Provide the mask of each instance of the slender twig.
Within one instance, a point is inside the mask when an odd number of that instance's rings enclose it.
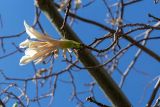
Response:
[[[144,0],[134,0],[124,3],[125,6],[131,5],[132,4],[143,1]]]
[[[160,76],[155,86],[154,85],[154,89],[151,95],[147,105],[145,106],[147,107],[151,107],[152,104],[157,94],[159,89],[160,89]]]
[[[94,103],[98,106],[101,107],[110,107],[112,106],[105,105],[97,101],[93,98],[91,97],[86,98],[87,101]]]
[[[159,107],[160,105],[160,95],[159,97],[156,101],[154,105],[154,107]]]
[[[152,15],[153,14],[148,14],[148,16],[158,21],[160,21],[160,18],[158,18]]]
[[[3,59],[16,53],[20,51],[19,50],[15,50],[15,51],[9,53],[3,56],[0,56],[0,59]]]
[[[71,4],[72,0],[69,0],[67,4],[67,8],[65,14],[64,20],[62,25],[61,28],[63,31],[64,29],[65,23],[67,23],[68,14],[71,7]]]
[[[122,34],[122,37],[128,41],[132,43],[136,46],[141,49],[155,59],[159,62],[160,60],[160,55],[159,57],[156,53],[142,45],[137,43],[133,38],[126,34]],[[83,18],[74,14],[70,13],[69,14],[70,16],[82,21],[86,22],[93,25],[97,26],[105,30],[109,31],[109,32],[114,34],[116,31],[102,24],[98,23],[98,22]],[[137,29],[149,29],[152,27],[144,28],[146,27],[141,28],[143,27]],[[137,30],[136,28],[135,30]],[[129,31],[128,33],[130,33]]]
[[[118,86],[122,87],[126,78],[130,71],[133,67],[137,61],[139,57],[142,52],[141,48],[140,50],[139,48],[135,55],[134,59],[130,62],[129,66],[128,66],[123,74],[122,79],[121,77],[120,85]],[[150,29],[146,31],[145,34],[144,39],[150,39],[149,38],[150,34],[153,30],[154,29]],[[147,42],[146,40],[144,40],[143,42],[142,40],[142,45],[145,46]],[[159,23],[157,23],[154,25],[155,27],[160,25],[160,21]]]
[[[114,20],[114,15],[113,17],[112,11],[108,4],[106,0],[103,0],[104,4],[106,7],[112,20]]]

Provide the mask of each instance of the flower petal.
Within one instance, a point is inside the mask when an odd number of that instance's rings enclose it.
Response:
[[[48,44],[47,43],[47,42],[34,41],[32,41],[30,42],[28,47],[30,48],[34,48],[43,47]]]
[[[45,59],[47,57],[48,57],[51,51],[51,49],[48,49],[48,48],[44,50],[39,51],[32,49],[28,48],[25,52],[25,56],[22,57],[20,61],[20,65],[24,65],[32,61],[36,62],[34,63],[39,63]]]
[[[24,25],[26,29],[27,34],[29,35],[31,39],[38,39],[36,40],[32,40],[26,39],[24,42],[20,43],[19,47],[22,48],[28,48],[25,51],[25,56],[22,57],[20,61],[20,65],[24,65],[32,61],[34,61],[34,63],[39,63],[46,59],[49,55],[50,56],[53,52],[54,58],[58,57],[58,50],[61,49],[63,50],[63,57],[66,58],[66,51],[70,52],[70,53],[72,52],[68,49],[71,48],[79,48],[81,46],[80,43],[76,42],[76,41],[64,39],[60,40],[56,40],[51,38],[51,37],[44,35],[40,33],[33,28],[31,27],[24,21]]]
[[[30,37],[31,39],[35,39],[45,41],[51,41],[54,40],[47,35],[42,34],[37,31],[32,27],[27,24],[25,20],[24,23],[24,24],[26,31],[26,32]]]
[[[23,65],[27,64],[32,61],[32,58],[29,56],[24,56],[20,59],[20,63],[18,64]]]
[[[43,56],[39,58],[34,61],[36,65],[37,64],[40,63],[46,59],[50,54],[51,53],[48,53]]]
[[[20,43],[19,46],[21,48],[25,48],[29,47],[30,40],[26,39],[26,40]]]
[[[37,50],[30,48],[29,48],[25,50],[25,55],[28,56],[32,57],[33,56],[38,53]]]

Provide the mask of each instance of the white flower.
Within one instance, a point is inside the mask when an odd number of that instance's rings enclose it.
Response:
[[[36,64],[41,62],[47,58],[49,56],[54,53],[55,56],[53,57],[57,57],[58,55],[58,51],[59,49],[63,49],[64,52],[67,52],[65,51],[70,49],[68,48],[78,48],[80,47],[80,43],[76,42],[72,40],[65,40],[67,39],[58,40],[52,39],[50,36],[42,34],[37,31],[34,28],[30,27],[24,20],[24,24],[26,31],[26,32],[30,37],[30,39],[27,39],[21,43],[20,43],[19,47],[22,48],[26,48],[25,52],[25,56],[23,56],[20,60],[20,65],[24,65],[30,63],[28,62],[34,61]],[[33,39],[35,40],[32,40]]]

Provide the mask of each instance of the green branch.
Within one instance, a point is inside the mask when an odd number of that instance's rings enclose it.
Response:
[[[131,105],[127,98],[126,97],[118,86],[115,82],[110,76],[107,72],[107,70],[102,67],[97,67],[99,68],[89,69],[88,70],[88,71],[96,81],[99,85],[105,94],[109,99],[112,103],[114,107],[131,107]],[[76,41],[80,43],[82,43],[82,42],[75,33],[70,27],[67,23],[66,25],[65,23],[64,30],[61,30],[61,26],[63,25],[63,19],[62,17],[57,10],[55,6],[51,0],[35,0],[36,6],[40,8],[46,16],[48,19],[50,21],[60,34],[60,35],[65,36],[66,39],[68,39]],[[80,61],[82,62],[85,67],[88,67],[100,65],[100,64],[97,60],[91,53],[90,51],[86,49],[82,49],[82,50],[78,52]]]

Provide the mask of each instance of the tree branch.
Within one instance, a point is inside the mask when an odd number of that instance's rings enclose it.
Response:
[[[122,92],[121,90],[114,81],[103,67],[99,67],[94,69],[88,69],[89,73],[92,75],[99,85],[104,92],[105,94],[110,100],[115,107],[131,107],[131,105],[127,98],[126,97]],[[49,20],[55,27],[59,33],[63,36],[65,36],[65,38],[77,41],[78,42],[82,43],[82,42],[74,32],[69,26],[68,24],[65,24],[64,29],[62,32],[61,27],[63,23],[63,19],[62,17],[57,10],[55,6],[52,2],[51,0],[35,0],[37,6],[42,10]],[[99,63],[96,58],[92,55],[90,51],[86,49],[83,49],[78,52],[79,58],[84,65],[86,67],[99,65]]]
[[[155,59],[159,62],[160,62],[160,55],[159,57],[156,53],[142,45],[136,42],[136,40],[135,40],[131,37],[129,35],[123,34],[121,35],[122,37],[123,38],[131,43],[132,43],[139,48],[149,55]],[[105,30],[110,32],[110,33],[114,34],[116,31],[106,26],[95,21],[83,18],[70,12],[69,11],[69,16],[73,17],[81,21],[94,25],[99,27]]]

